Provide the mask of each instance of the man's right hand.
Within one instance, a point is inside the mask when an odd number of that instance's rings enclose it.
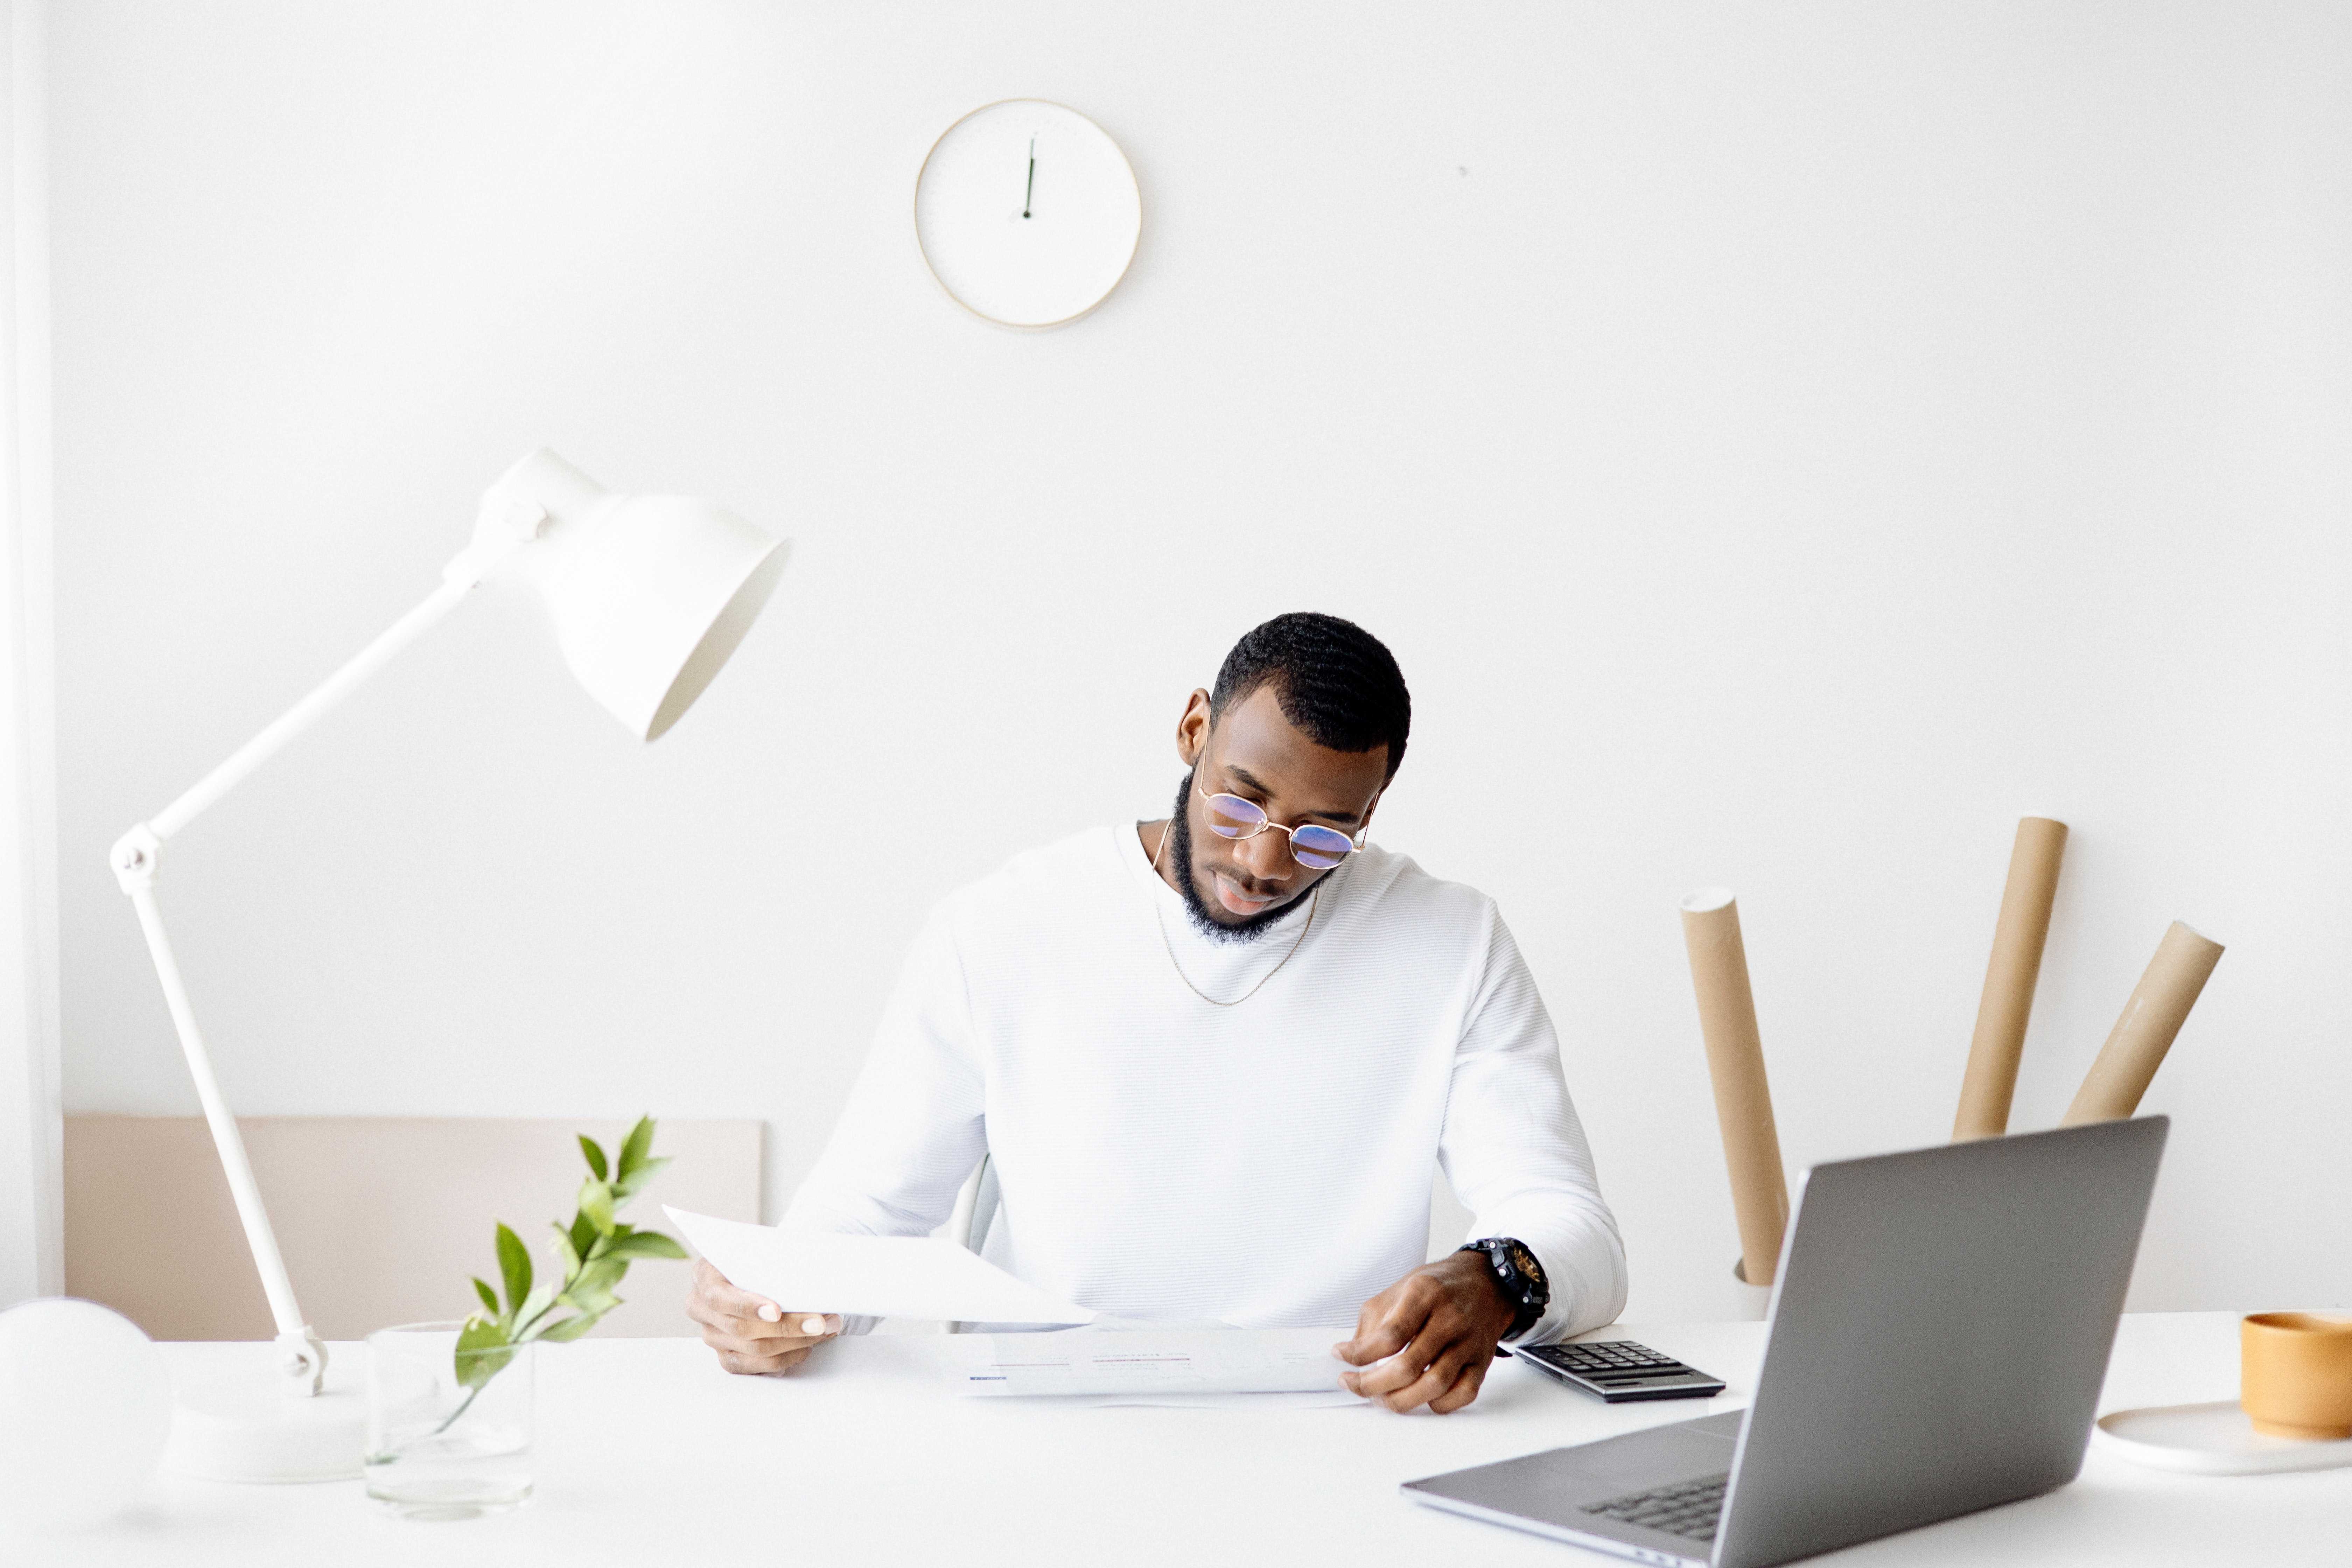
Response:
[[[727,1372],[749,1375],[774,1375],[789,1373],[806,1360],[814,1346],[840,1334],[843,1324],[838,1315],[783,1310],[772,1301],[735,1287],[706,1259],[696,1260],[694,1288],[687,1310]]]

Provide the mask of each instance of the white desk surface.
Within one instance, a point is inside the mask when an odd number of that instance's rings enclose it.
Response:
[[[1697,1401],[1608,1406],[1503,1361],[1472,1409],[1446,1418],[1355,1408],[1274,1411],[1078,1408],[954,1397],[932,1372],[942,1340],[911,1335],[843,1342],[785,1380],[730,1377],[692,1340],[593,1340],[548,1351],[540,1361],[538,1495],[514,1515],[457,1523],[412,1523],[375,1512],[356,1481],[271,1489],[163,1479],[146,1508],[100,1531],[28,1542],[0,1522],[0,1562],[101,1565],[462,1564],[877,1563],[1548,1564],[1553,1568],[1619,1561],[1409,1504],[1395,1489],[1402,1479],[1705,1413]],[[2077,1482],[2044,1496],[1851,1549],[1824,1560],[1844,1564],[2352,1563],[2352,1470],[2240,1478],[2184,1477],[2138,1468],[2094,1448]],[[2235,1397],[2237,1357],[2233,1313],[2127,1316],[2100,1409]],[[1706,1412],[1743,1404],[1761,1348],[1761,1324],[1625,1324],[1594,1336],[1636,1338],[1725,1377],[1733,1389]],[[169,1345],[176,1374],[260,1363],[266,1345]],[[337,1346],[349,1368],[364,1351]]]

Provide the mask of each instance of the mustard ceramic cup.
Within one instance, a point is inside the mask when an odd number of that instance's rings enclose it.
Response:
[[[2284,1311],[2252,1314],[2242,1320],[2242,1405],[2257,1433],[2304,1440],[2352,1438],[2352,1320]]]

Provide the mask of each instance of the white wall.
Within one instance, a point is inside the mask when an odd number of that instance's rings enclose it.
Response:
[[[1173,719],[1241,629],[1294,606],[1348,614],[1391,641],[1413,685],[1420,725],[1378,837],[1500,898],[1563,1026],[1569,1071],[1633,1253],[1634,1315],[1719,1313],[1736,1247],[1674,904],[1703,881],[1738,888],[1790,1163],[1933,1141],[1948,1131],[2015,816],[2039,810],[2074,825],[2016,1124],[2054,1122],[2168,920],[2188,919],[2231,950],[2147,1103],[2177,1122],[2134,1300],[2147,1308],[2352,1300],[2352,1011],[2348,588],[2352,590],[2352,24],[2336,4],[1581,6],[563,4],[72,5],[54,18],[59,639],[68,1105],[183,1111],[193,1100],[105,848],[431,585],[488,479],[542,440],[621,487],[704,489],[801,541],[773,615],[675,736],[642,752],[569,687],[537,627],[500,606],[475,606],[171,849],[163,892],[232,1101],[244,1112],[765,1115],[776,1204],[815,1153],[926,902],[1064,826],[1156,815],[1174,785]],[[961,110],[1007,94],[1056,97],[1100,119],[1138,166],[1147,222],[1135,271],[1097,317],[1043,337],[990,331],[938,292],[911,242],[910,182],[930,139]]]

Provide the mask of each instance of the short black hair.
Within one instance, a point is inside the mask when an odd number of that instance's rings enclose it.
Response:
[[[1402,674],[1387,647],[1351,622],[1327,615],[1297,611],[1279,616],[1250,630],[1235,644],[1221,665],[1211,697],[1213,716],[1264,686],[1272,686],[1284,716],[1318,744],[1337,752],[1360,752],[1387,745],[1387,777],[1393,778],[1404,754],[1411,723],[1411,700]]]

